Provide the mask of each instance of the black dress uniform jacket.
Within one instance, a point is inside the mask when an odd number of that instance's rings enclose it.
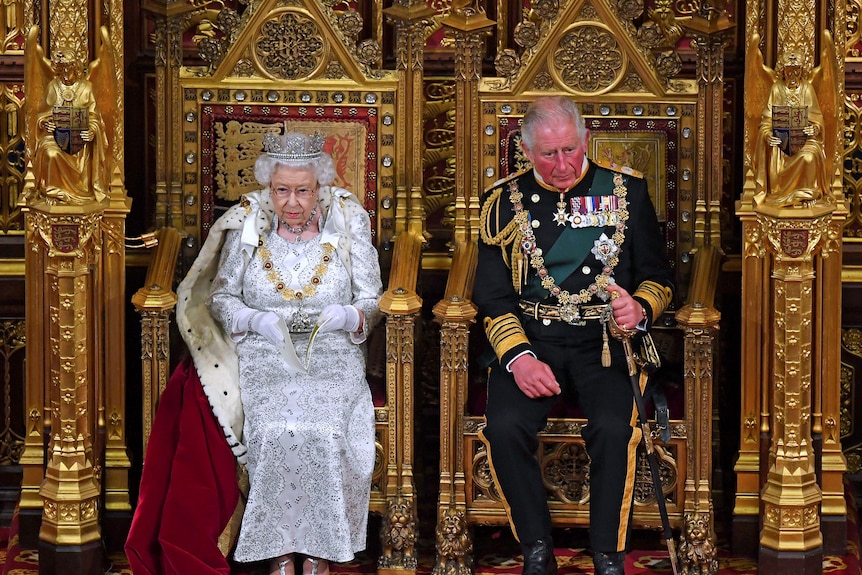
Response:
[[[473,298],[484,318],[486,332],[498,358],[505,365],[521,353],[532,348],[530,336],[546,339],[567,339],[573,336],[571,325],[556,321],[546,326],[537,321],[523,322],[518,300],[525,299],[555,306],[558,302],[546,289],[542,289],[535,270],[525,255],[519,262],[521,233],[504,234],[506,227],[511,226],[515,213],[510,196],[510,183],[516,183],[537,244],[546,257],[564,231],[576,231],[590,239],[577,241],[578,251],[564,254],[571,264],[571,273],[565,277],[555,277],[557,286],[573,294],[588,289],[604,266],[590,250],[603,233],[610,239],[617,230],[612,226],[566,230],[570,225],[558,225],[554,222],[559,192],[537,181],[532,170],[511,176],[492,187],[482,198],[481,227],[476,285]],[[565,193],[566,209],[571,210],[571,198],[612,195],[614,174],[622,175],[628,215],[616,265],[612,273],[613,280],[643,305],[648,314],[648,325],[665,311],[672,298],[672,273],[654,209],[647,192],[646,181],[635,172],[627,175],[591,162],[582,179]],[[502,322],[508,323],[508,317],[530,332],[525,339],[516,324],[501,332],[492,330]],[[592,305],[605,303],[595,295],[585,304]],[[593,189],[595,180],[601,189]]]
[[[529,351],[551,367],[564,393],[576,392],[589,421],[583,434],[591,461],[590,496],[590,534],[593,551],[612,552],[626,548],[633,495],[635,452],[640,438],[622,346],[611,338],[609,345],[611,367],[601,366],[605,325],[596,318],[596,308],[606,309],[608,283],[617,283],[644,306],[646,328],[665,311],[672,298],[672,273],[654,209],[648,195],[646,181],[635,172],[610,169],[590,161],[581,179],[560,198],[560,192],[538,181],[532,169],[492,185],[481,201],[479,253],[474,296],[489,341],[497,357],[490,372],[485,429],[480,433],[488,448],[491,470],[501,492],[514,534],[525,544],[550,534],[550,516],[536,452],[538,446],[537,433],[544,427],[548,413],[559,398],[529,398],[518,389],[507,367],[518,356]],[[575,294],[575,316],[565,321],[547,318],[547,309],[561,309],[558,294]]]

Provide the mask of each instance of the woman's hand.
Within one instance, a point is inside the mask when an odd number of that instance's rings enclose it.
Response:
[[[335,331],[340,329],[349,332],[354,332],[358,331],[361,325],[361,316],[359,311],[355,306],[349,305],[344,306],[337,304],[330,304],[324,308],[319,317],[317,323],[319,326],[319,333],[323,333]]]
[[[264,336],[271,342],[277,346],[283,345],[284,337],[278,326],[279,316],[273,312],[269,311],[259,311],[254,315],[249,324],[249,329],[254,331]]]

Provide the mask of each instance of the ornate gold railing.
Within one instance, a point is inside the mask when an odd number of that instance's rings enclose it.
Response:
[[[148,267],[144,285],[132,296],[132,302],[141,317],[141,336],[142,400],[143,452],[145,453],[148,440],[160,396],[167,384],[170,368],[170,316],[177,302],[177,296],[173,289],[174,278],[181,241],[181,235],[177,229],[170,227],[164,227],[157,234],[158,243]]]

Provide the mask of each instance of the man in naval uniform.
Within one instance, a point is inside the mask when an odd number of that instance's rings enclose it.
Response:
[[[622,328],[647,330],[662,314],[672,299],[672,274],[645,180],[631,169],[603,167],[585,157],[589,133],[575,103],[564,97],[544,97],[530,105],[522,122],[522,148],[533,167],[496,183],[482,198],[477,276],[483,280],[473,293],[488,339],[496,354],[489,377],[485,427],[479,433],[485,443],[493,476],[502,493],[510,524],[524,554],[523,575],[552,575],[556,573],[547,496],[536,455],[539,431],[544,428],[550,410],[562,394],[575,393],[589,422],[582,432],[590,459],[590,541],[597,575],[623,575],[632,513],[637,450],[641,435],[623,348],[607,331],[611,316]]]

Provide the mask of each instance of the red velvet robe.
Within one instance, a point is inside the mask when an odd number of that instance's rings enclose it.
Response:
[[[230,575],[230,565],[218,547],[219,536],[227,525],[238,503],[240,492],[237,481],[235,458],[205,396],[192,360],[187,358],[177,367],[161,397],[148,443],[138,502],[125,548],[133,572],[138,575]]]

